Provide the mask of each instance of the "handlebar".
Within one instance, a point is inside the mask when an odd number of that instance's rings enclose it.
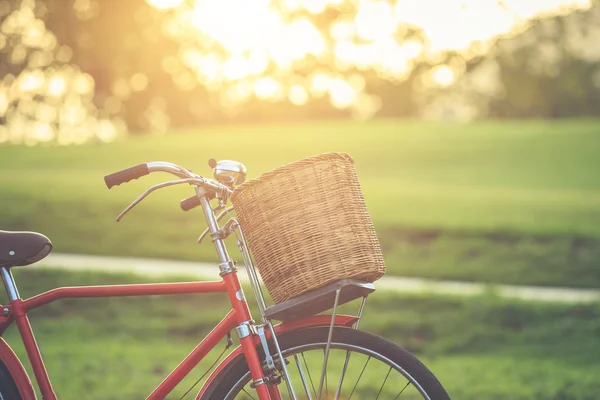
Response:
[[[118,220],[125,214],[154,190],[169,186],[188,183],[197,187],[201,187],[205,189],[206,196],[209,200],[216,197],[226,202],[232,192],[228,187],[214,180],[202,177],[178,165],[166,162],[148,162],[113,173],[105,176],[104,180],[108,188],[122,184],[149,174],[153,172],[166,172],[174,175],[181,179],[155,185],[146,191],[119,215]],[[201,204],[197,195],[181,201],[181,208],[186,211]]]
[[[174,164],[165,162],[148,162],[113,173],[106,176],[104,178],[106,184],[109,189],[113,187],[129,181],[133,179],[137,179],[141,177],[149,174],[152,172],[167,172],[182,178],[193,178],[198,177],[190,171],[184,168]]]
[[[150,173],[147,163],[142,164],[119,171],[106,176],[104,178],[106,184],[109,189],[113,187],[129,181],[133,179],[137,179]]]
[[[133,179],[137,179],[153,172],[166,172],[183,179],[188,178],[194,179],[202,181],[200,185],[206,188],[209,192],[220,193],[226,196],[231,195],[231,190],[224,185],[211,179],[204,178],[178,165],[166,162],[158,161],[160,162],[149,162],[125,169],[108,175],[104,177],[105,183],[109,189],[113,187],[129,181]]]
[[[192,196],[180,201],[180,208],[184,211],[188,211],[200,205],[200,201],[197,195]],[[210,194],[206,196],[209,200],[215,198],[214,193],[208,193]]]

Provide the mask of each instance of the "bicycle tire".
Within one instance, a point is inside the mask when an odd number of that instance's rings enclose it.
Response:
[[[379,336],[366,332],[343,327],[335,327],[332,337],[331,347],[332,351],[351,351],[363,358],[368,355],[370,359],[374,358],[400,373],[408,382],[413,383],[411,390],[416,390],[421,398],[433,400],[449,400],[450,397],[436,377],[416,358],[403,348]],[[240,394],[245,397],[248,392],[248,398],[255,398],[256,394],[247,389],[251,380],[246,362],[242,355],[226,367],[205,391],[205,399],[237,399]],[[292,357],[297,364],[299,357],[293,357],[301,353],[303,358],[306,351],[316,350],[323,353],[329,332],[329,327],[312,327],[293,331],[278,336],[281,349],[289,371]],[[299,398],[305,398],[302,391],[306,387],[316,395],[315,385],[311,378],[312,385],[299,385],[293,378],[294,388]],[[350,394],[342,392],[339,398],[376,398],[373,394],[367,394],[360,397],[354,397],[356,385]],[[376,397],[383,399],[394,398],[390,393],[380,397],[382,387]],[[282,382],[279,386],[283,396],[286,391],[286,385]],[[256,347],[262,360],[264,356],[261,346]],[[311,370],[304,360],[309,376]],[[271,354],[276,354],[270,343]],[[395,398],[404,399],[404,393]],[[300,367],[296,375],[300,377],[299,372],[304,367]],[[362,372],[356,384],[361,381]],[[349,365],[346,374],[351,369]],[[352,375],[357,375],[353,370]],[[388,380],[386,376],[384,383]],[[396,369],[397,365],[401,370]]]
[[[14,379],[11,374],[4,362],[0,359],[0,399],[5,400],[22,400],[20,393]]]

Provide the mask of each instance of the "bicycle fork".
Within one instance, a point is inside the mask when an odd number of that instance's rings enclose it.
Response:
[[[205,216],[211,237],[220,261],[219,267],[221,276],[225,280],[228,287],[228,294],[234,309],[242,319],[236,328],[236,332],[238,336],[250,370],[253,381],[252,385],[256,390],[260,400],[281,399],[277,385],[281,379],[276,375],[277,370],[267,344],[264,328],[266,325],[270,330],[273,341],[282,365],[281,377],[285,380],[292,398],[296,399],[275,334],[272,324],[265,317],[266,304],[253,266],[238,221],[234,219],[234,223],[228,224],[220,229],[209,201],[203,188],[196,188],[196,192]],[[257,327],[252,319],[244,294],[237,277],[237,269],[234,262],[230,257],[225,246],[224,239],[237,229],[243,237],[238,239],[238,246],[241,251],[262,318],[263,324]],[[267,362],[267,376],[264,372],[255,347],[254,338],[257,334],[263,347]]]

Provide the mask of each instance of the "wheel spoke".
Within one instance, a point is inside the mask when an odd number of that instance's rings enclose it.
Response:
[[[251,399],[256,400],[245,388],[241,389],[244,391],[242,392],[245,392]]]
[[[298,357],[295,353],[293,356],[303,385],[308,400],[312,400],[312,397],[310,393],[310,389],[308,388],[305,375]]]
[[[376,399],[376,400],[380,398],[379,397],[387,380],[392,369],[392,367],[390,367],[386,376],[381,386],[377,396]]]
[[[393,399],[395,400],[398,399],[400,396],[408,386],[409,386],[411,382],[409,380],[407,383],[397,396]]]
[[[348,365],[350,357],[350,351],[346,351],[346,356],[343,368],[342,367],[342,372],[340,377],[336,391],[334,395],[334,399],[338,399],[339,398],[341,394],[341,390]]]
[[[316,390],[310,373],[310,369],[308,367],[306,360],[304,356],[304,352],[301,353],[301,354],[306,368],[313,391],[315,394],[315,398],[317,395]]]
[[[324,382],[326,395],[325,397],[327,400],[328,396],[328,387],[327,372],[326,365],[325,367],[324,374],[325,372],[324,378]],[[325,353],[324,352],[324,357],[326,357],[329,355]]]
[[[366,367],[371,359],[370,355],[366,362],[351,392],[349,398],[348,396],[348,400],[350,400],[361,378],[366,368]]]

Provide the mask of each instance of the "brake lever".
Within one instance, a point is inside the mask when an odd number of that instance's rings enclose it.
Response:
[[[216,221],[218,222],[226,215],[235,208],[232,206],[230,206],[223,211],[216,217]],[[199,245],[202,241],[207,235],[209,231],[209,228],[206,228],[200,236],[197,241],[197,242]]]
[[[191,184],[195,183],[200,185],[204,184],[204,180],[201,178],[186,178],[172,181],[164,182],[155,185],[148,189],[120,213],[116,220],[118,222],[132,209],[151,193],[156,190],[166,187],[186,183]]]

